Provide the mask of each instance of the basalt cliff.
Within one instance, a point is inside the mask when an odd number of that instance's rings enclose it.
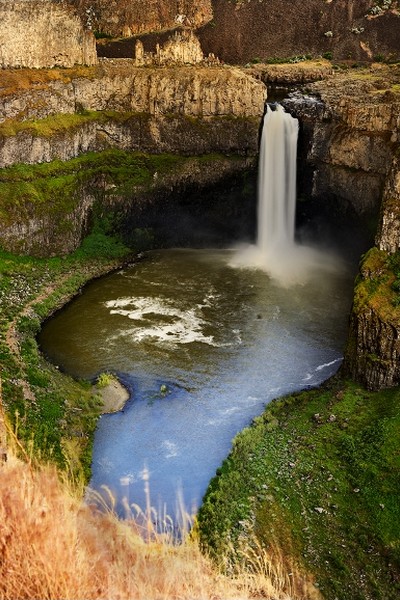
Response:
[[[0,237],[2,246],[12,251],[45,255],[70,252],[79,244],[88,227],[94,210],[119,210],[126,215],[143,207],[144,197],[151,204],[167,195],[171,197],[189,186],[205,187],[223,180],[228,174],[248,169],[257,153],[258,132],[266,94],[264,85],[237,69],[214,66],[177,66],[173,68],[137,68],[133,60],[123,60],[103,61],[95,67],[45,71],[4,71],[0,96],[1,113],[0,132]],[[128,167],[134,153],[160,154],[160,160],[152,166],[143,158],[141,167]],[[169,173],[165,172],[166,155],[171,155]],[[204,158],[212,153],[214,161]],[[101,172],[105,160],[108,167]]]
[[[350,223],[351,246],[357,245],[359,232],[365,234],[363,243],[376,246],[363,259],[356,285],[343,371],[373,390],[398,385],[400,380],[399,359],[400,324],[398,310],[397,267],[397,254],[400,248],[400,206],[399,202],[400,182],[399,158],[400,138],[400,67],[374,64],[367,69],[331,75],[324,80],[309,85],[306,94],[295,94],[285,103],[288,109],[300,119],[301,127],[299,155],[300,168],[299,191],[310,203],[314,212],[322,211],[337,223],[337,236],[341,239]]]

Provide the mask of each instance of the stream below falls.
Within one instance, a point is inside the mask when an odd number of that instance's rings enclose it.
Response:
[[[63,310],[45,324],[39,339],[40,346],[49,359],[77,378],[91,378],[104,371],[116,372],[131,391],[131,398],[123,411],[100,417],[94,444],[91,487],[106,496],[104,485],[115,495],[117,512],[124,517],[129,504],[145,508],[146,498],[144,489],[148,472],[151,503],[160,514],[176,515],[177,504],[182,501],[188,514],[196,511],[212,476],[230,451],[232,438],[259,414],[270,400],[291,391],[317,385],[333,374],[340,365],[345,340],[352,294],[354,269],[340,261],[334,269],[316,265],[306,283],[286,287],[278,284],[262,270],[230,267],[234,251],[173,249],[152,252],[135,265],[93,282]]]

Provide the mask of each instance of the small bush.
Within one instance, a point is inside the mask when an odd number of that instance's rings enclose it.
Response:
[[[115,379],[115,378],[112,374],[108,373],[101,373],[98,377],[96,383],[97,387],[100,388],[104,388],[111,384]]]

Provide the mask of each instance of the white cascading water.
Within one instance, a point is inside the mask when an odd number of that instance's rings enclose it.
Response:
[[[278,282],[286,286],[306,282],[316,269],[323,270],[335,268],[337,263],[333,257],[312,248],[295,243],[296,180],[297,145],[299,122],[277,104],[275,111],[268,107],[264,118],[260,149],[258,184],[258,220],[256,245],[241,248],[230,264],[236,267],[246,267],[262,269]]]
[[[285,111],[281,105],[277,105],[276,110],[272,110],[268,107],[264,119],[260,150],[259,168],[257,247],[266,264],[275,259],[277,254],[285,253],[293,248],[294,242],[296,199],[296,165],[297,155],[298,121]]]

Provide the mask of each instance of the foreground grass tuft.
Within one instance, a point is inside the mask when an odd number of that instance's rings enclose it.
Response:
[[[229,578],[218,573],[209,560],[201,554],[198,544],[187,536],[179,544],[164,535],[152,535],[148,542],[140,536],[134,521],[118,521],[112,513],[105,514],[88,505],[84,505],[71,493],[67,484],[61,483],[53,466],[34,470],[28,463],[23,463],[10,454],[8,462],[0,468],[0,599],[5,600],[111,600],[245,600],[256,597],[278,600],[290,600],[290,596],[283,590],[279,579],[282,573],[271,569],[266,556],[260,555],[254,565],[253,573],[249,576],[239,571]]]

